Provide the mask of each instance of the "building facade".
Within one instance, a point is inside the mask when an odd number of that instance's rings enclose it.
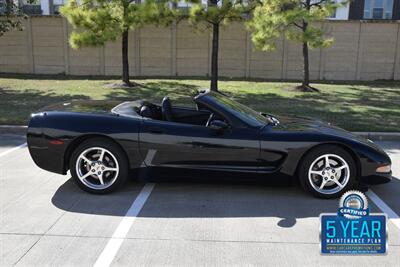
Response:
[[[400,20],[400,0],[357,0],[351,2],[349,6],[349,19],[354,20]]]
[[[346,0],[343,1],[346,1],[345,4],[343,4],[335,10],[334,14],[329,18],[327,19],[334,20],[347,20],[349,17],[349,5]],[[340,3],[344,0],[336,0],[337,3]]]
[[[349,2],[346,0],[335,0],[338,2],[345,2],[347,3],[337,8],[334,14],[328,19],[333,20],[400,20],[400,0],[353,0]],[[24,0],[14,0],[21,5],[25,13],[30,14],[37,14],[48,15],[59,14],[59,7],[65,4],[69,0],[36,0],[32,1]],[[184,0],[178,1],[178,7],[182,8],[190,6]],[[202,0],[203,4],[207,4],[207,0]],[[0,9],[1,7],[1,3],[6,0],[0,0]]]

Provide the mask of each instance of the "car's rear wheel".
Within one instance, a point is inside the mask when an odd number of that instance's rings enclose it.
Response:
[[[109,193],[115,190],[125,182],[128,174],[128,162],[123,152],[119,146],[109,140],[101,138],[88,139],[82,143],[73,151],[70,163],[70,171],[73,178],[80,188],[90,193],[101,194]]]
[[[321,198],[337,198],[345,192],[355,187],[357,180],[357,174],[355,162],[349,153],[340,147],[332,145],[327,145],[315,148],[307,154],[301,163],[299,174],[300,183],[303,188],[315,196]]]

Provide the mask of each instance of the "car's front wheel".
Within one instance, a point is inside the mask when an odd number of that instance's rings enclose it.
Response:
[[[102,194],[111,192],[115,190],[125,182],[128,174],[128,162],[123,152],[120,147],[111,141],[101,138],[96,138],[83,141],[73,152],[70,161],[70,171],[73,178],[80,188],[88,192],[98,194]]]
[[[357,180],[356,166],[354,160],[348,152],[338,146],[330,145],[318,147],[307,154],[303,160],[300,167],[299,174],[300,183],[305,190],[320,198],[337,198],[345,192],[355,187]]]

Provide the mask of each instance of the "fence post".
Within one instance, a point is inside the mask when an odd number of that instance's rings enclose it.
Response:
[[[283,80],[287,79],[287,63],[288,45],[288,41],[284,38],[286,37],[282,36],[283,39],[282,40],[283,51],[282,52],[282,60],[281,75],[281,79]]]
[[[177,25],[175,21],[171,26],[171,76],[177,76]]]
[[[27,50],[29,66],[29,73],[34,74],[35,72],[35,66],[33,48],[32,27],[32,20],[30,16],[28,16],[27,25],[27,41],[26,46],[27,44]]]
[[[320,48],[319,55],[319,80],[323,80],[324,78],[324,74],[325,60],[325,56],[324,49],[322,48]],[[326,27],[324,22],[322,22],[321,25],[321,29],[324,33],[326,29],[325,27]]]
[[[245,56],[245,78],[250,78],[251,74],[250,70],[251,58],[251,46],[252,48],[251,41],[251,35],[248,30],[247,32],[246,30],[246,41],[245,45],[246,49]]]
[[[140,44],[140,29],[135,29],[134,32],[134,54],[135,72],[135,76],[140,76],[141,74],[141,66],[140,61],[141,63]]]
[[[399,54],[399,50],[400,40],[399,42],[400,34],[400,24],[397,24],[397,34],[395,50],[394,62],[393,71],[393,78],[394,80],[398,80],[399,78],[398,71],[399,73],[400,56]]]
[[[320,48],[319,55],[319,80],[323,80],[324,78],[324,71],[325,59],[324,48]]]
[[[68,37],[69,33],[68,32],[68,23],[66,19],[64,17],[63,19],[63,41],[64,39],[63,45],[64,63],[65,74],[68,75],[70,74],[69,59],[69,49],[68,42],[69,44]]]
[[[103,45],[99,47],[99,74],[101,75],[105,75],[105,45]]]
[[[362,61],[363,44],[361,40],[362,24],[361,20],[359,23],[359,33],[358,37],[357,54],[356,69],[355,76],[355,80],[360,80],[361,75]]]

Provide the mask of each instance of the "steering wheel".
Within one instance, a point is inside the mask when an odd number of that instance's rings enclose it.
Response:
[[[214,117],[214,113],[211,113],[207,121],[206,126],[207,128],[211,122],[212,121]]]

